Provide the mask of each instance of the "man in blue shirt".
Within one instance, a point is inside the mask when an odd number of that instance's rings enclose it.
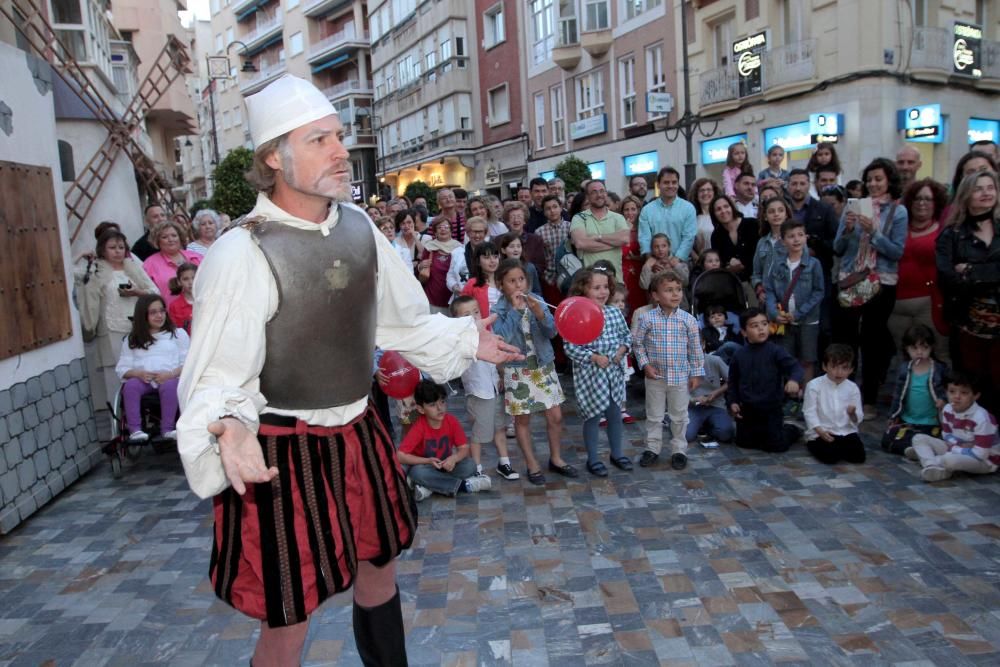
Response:
[[[688,261],[697,230],[697,220],[695,208],[691,203],[678,197],[679,181],[679,172],[671,167],[663,167],[656,176],[660,197],[643,207],[638,220],[638,238],[640,250],[643,254],[649,254],[652,235],[663,232],[670,240],[673,254],[683,261]]]

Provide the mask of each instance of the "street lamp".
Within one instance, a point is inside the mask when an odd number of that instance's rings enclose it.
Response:
[[[241,71],[248,74],[256,73],[258,69],[251,59],[245,55],[248,47],[243,41],[235,40],[228,44],[225,50],[225,55],[217,56],[206,56],[208,71],[210,80],[209,87],[209,97],[212,126],[214,164],[219,164],[219,151],[217,133],[217,126],[214,99],[215,81],[222,79],[232,79],[228,54],[234,45],[242,47],[241,51],[244,55],[244,60]]]
[[[696,132],[707,138],[715,134],[719,123],[719,119],[713,120],[711,129],[707,132],[702,128],[703,119],[700,114],[695,114],[691,112],[689,61],[686,12],[689,0],[680,0],[680,18],[682,38],[682,71],[684,90],[684,113],[675,123],[667,125],[664,129],[667,141],[671,143],[675,142],[679,136],[683,136],[686,146],[685,181],[685,187],[689,189],[695,180],[696,174],[696,165],[694,161],[693,138]]]

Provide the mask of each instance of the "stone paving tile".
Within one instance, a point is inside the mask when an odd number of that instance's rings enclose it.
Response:
[[[495,478],[492,493],[428,500],[420,506],[420,527],[413,547],[397,562],[410,661],[415,666],[748,665],[1000,665],[1000,488],[995,477],[960,477],[932,485],[921,482],[916,465],[882,453],[869,433],[869,462],[859,466],[817,464],[800,446],[780,457],[726,447],[715,450],[692,449],[689,469],[678,474],[665,466],[625,473],[612,468],[610,478],[567,480],[551,474],[545,488]],[[147,454],[129,467],[123,480],[112,480],[106,466],[90,474],[0,542],[0,665],[246,665],[259,628],[214,598],[207,580],[211,506],[188,493],[176,456]],[[349,594],[330,600],[314,618],[304,656],[306,666],[360,664],[352,637]],[[567,459],[584,468],[579,420],[571,403],[565,409]],[[640,453],[642,424],[625,427],[634,459]],[[541,421],[535,424],[539,455],[544,443]]]

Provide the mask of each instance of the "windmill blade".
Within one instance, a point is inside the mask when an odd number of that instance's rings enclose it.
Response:
[[[192,72],[190,56],[184,44],[171,34],[142,82],[123,116],[123,122],[130,127],[139,123],[158,102],[178,77]]]

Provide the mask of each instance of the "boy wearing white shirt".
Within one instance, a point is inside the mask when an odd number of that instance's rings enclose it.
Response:
[[[807,450],[820,462],[830,464],[845,461],[851,463],[863,463],[866,459],[865,448],[858,434],[858,426],[862,418],[860,389],[848,377],[853,371],[854,354],[851,347],[841,344],[832,344],[825,350],[823,361],[825,374],[810,381],[805,390],[803,413],[806,423]]]

